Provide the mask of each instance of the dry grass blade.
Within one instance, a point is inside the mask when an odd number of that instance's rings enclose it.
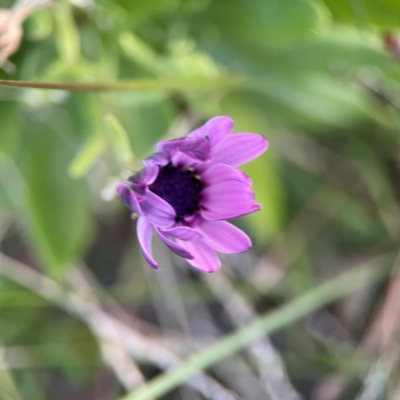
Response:
[[[302,399],[292,386],[287,376],[282,360],[270,341],[267,337],[263,337],[249,344],[248,351],[256,363],[258,369],[261,377],[261,383],[265,391],[272,400],[297,400]],[[220,300],[233,323],[238,327],[242,327],[251,322],[257,319],[257,315],[249,302],[234,289],[228,277],[221,273],[212,276],[206,275],[204,278],[216,297]]]
[[[44,276],[25,265],[5,255],[0,252],[0,274],[28,289],[64,310],[68,313],[81,320],[88,326],[96,337],[122,345],[135,360],[150,362],[162,369],[169,369],[180,364],[180,359],[156,340],[146,337],[125,324],[110,316],[94,303],[85,300],[73,292],[65,290],[54,281]],[[187,385],[196,390],[208,398],[216,400],[236,400],[236,396],[210,377],[204,374],[200,373],[185,381]],[[207,392],[204,392],[204,382],[206,382]]]

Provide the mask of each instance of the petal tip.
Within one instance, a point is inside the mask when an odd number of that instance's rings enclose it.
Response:
[[[261,210],[263,206],[261,206],[263,205],[259,203],[255,203],[252,207],[251,212],[256,212]]]
[[[126,184],[122,183],[121,183],[117,185],[116,190],[117,194],[121,197],[125,192],[126,190],[130,190],[129,189]]]
[[[264,148],[263,152],[267,151],[269,148],[269,142],[263,135],[259,135],[263,138],[264,144]]]

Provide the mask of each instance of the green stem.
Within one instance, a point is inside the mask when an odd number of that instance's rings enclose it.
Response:
[[[177,367],[152,380],[149,384],[126,396],[122,400],[147,400],[159,398],[182,383],[195,374],[213,365],[236,352],[257,338],[277,331],[289,325],[303,317],[372,283],[384,278],[388,273],[388,266],[392,267],[393,255],[386,255],[378,257],[365,266],[358,267],[344,273],[292,300],[276,310],[261,317],[249,325],[223,339],[189,358]]]
[[[74,91],[92,92],[109,91],[171,91],[194,90],[222,90],[238,88],[243,86],[243,80],[238,78],[222,79],[186,78],[176,78],[164,79],[149,79],[131,80],[111,82],[49,82],[27,81],[5,80],[0,80],[0,86],[16,87],[23,88],[50,89]]]

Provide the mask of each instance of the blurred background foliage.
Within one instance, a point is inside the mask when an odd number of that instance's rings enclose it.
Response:
[[[140,168],[140,160],[151,152],[159,139],[183,136],[215,114],[233,117],[236,132],[257,132],[269,138],[269,152],[243,168],[252,178],[257,201],[264,205],[262,211],[236,222],[252,236],[254,247],[248,254],[226,257],[221,275],[256,314],[265,312],[357,263],[397,250],[399,242],[400,42],[400,2],[396,0],[112,0],[56,0],[51,7],[36,10],[23,22],[24,35],[19,49],[9,60],[17,67],[12,75],[0,70],[0,79],[67,82],[107,82],[142,79],[156,82],[151,89],[85,93],[56,90],[0,88],[0,230],[2,253],[46,275],[62,287],[101,304],[116,318],[128,318],[134,329],[175,348],[183,336],[202,346],[235,329],[212,276],[202,277],[156,242],[155,254],[165,264],[159,275],[147,269],[138,248],[130,214],[113,196],[115,184],[128,176],[127,170]],[[400,299],[396,275],[272,336],[295,390],[307,399],[399,399],[400,385],[394,373],[399,361],[397,327]],[[66,314],[54,298],[44,296],[40,288],[0,276],[0,399],[116,399],[132,388],[119,374],[90,326]],[[209,370],[212,377],[247,400],[274,398],[257,379],[263,371],[243,352]],[[138,362],[146,381],[164,369],[145,357]],[[201,399],[205,396],[185,387],[162,397],[166,399]],[[392,323],[383,334],[372,329],[385,315]],[[14,2],[0,0],[0,7],[10,9]],[[166,91],[163,81],[181,88]],[[368,392],[369,384],[377,388],[375,397]],[[201,81],[213,83],[201,88]],[[387,365],[387,352],[393,356]]]

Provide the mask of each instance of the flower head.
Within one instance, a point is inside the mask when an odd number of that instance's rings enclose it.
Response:
[[[144,257],[153,269],[160,269],[153,257],[151,247],[152,238],[154,231],[166,245],[175,253],[203,272],[213,272],[219,269],[221,263],[215,251],[227,254],[244,252],[251,247],[251,240],[245,233],[225,220],[242,216],[260,209],[262,205],[255,203],[250,178],[236,167],[252,160],[267,150],[268,142],[263,136],[251,133],[232,134],[233,122],[229,117],[222,116],[214,118],[184,138],[162,142],[157,145],[157,152],[143,161],[144,169],[128,179],[127,183],[118,185],[117,192],[126,206],[139,215],[137,226],[138,238]]]

